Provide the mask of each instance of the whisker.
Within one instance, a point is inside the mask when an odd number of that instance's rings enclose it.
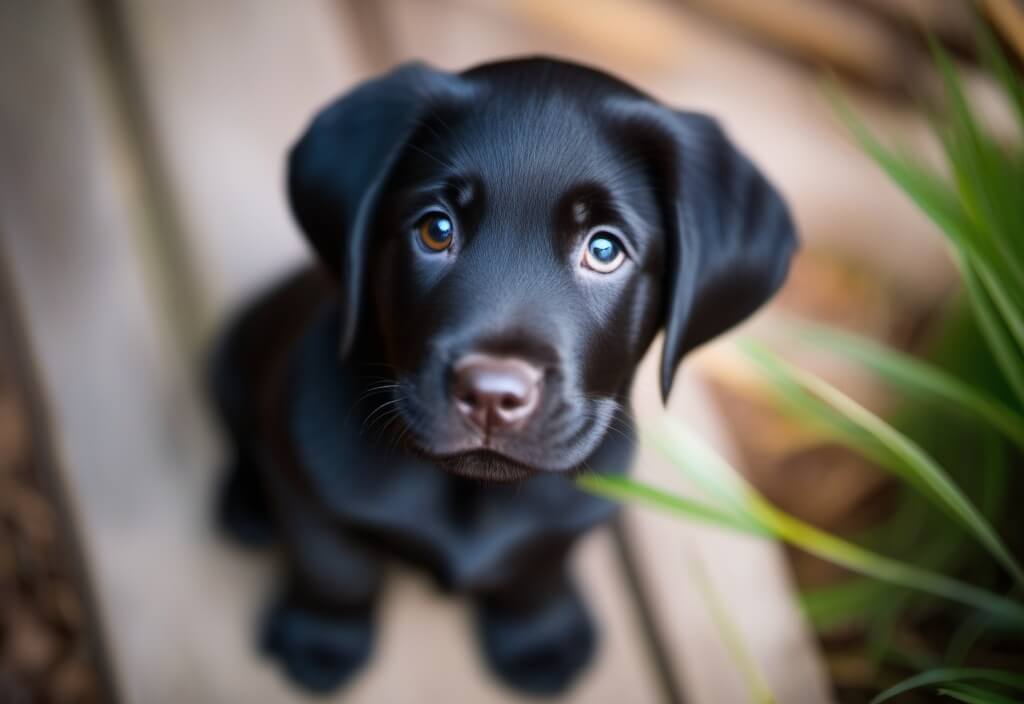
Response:
[[[373,425],[373,419],[383,411],[401,402],[402,397],[397,397],[395,398],[384,402],[377,406],[364,420],[360,428],[360,435],[363,435],[368,423],[372,429]]]
[[[380,424],[379,430],[374,437],[374,442],[379,443],[384,435],[388,432],[393,424],[401,418],[401,413],[399,408],[395,407],[380,416],[375,424]]]
[[[413,424],[418,424],[419,422],[418,416],[416,409],[406,408],[407,414],[412,417],[406,418],[403,429],[394,439],[392,445],[392,449],[398,449],[406,436],[410,433]]]
[[[381,383],[371,387],[366,390],[354,401],[350,405],[348,410],[345,415],[343,422],[347,424],[353,414],[359,406],[362,403],[375,395],[391,392],[396,389],[400,388],[399,384],[391,382],[392,383]]]

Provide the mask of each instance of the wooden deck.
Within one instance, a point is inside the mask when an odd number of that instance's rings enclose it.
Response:
[[[873,195],[884,206],[847,221],[846,227],[823,227],[850,190],[872,188],[867,164],[852,158],[809,79],[657,3],[629,5],[643,37],[612,31],[625,3],[601,0],[595,12],[570,26],[542,2],[336,2],[308,0],[283,6],[270,0],[98,0],[86,3],[41,0],[0,6],[0,260],[12,282],[50,416],[61,477],[81,540],[116,691],[127,702],[305,702],[253,648],[252,622],[274,582],[275,556],[242,553],[213,535],[210,503],[223,450],[200,394],[196,362],[215,325],[238,299],[306,254],[285,207],[282,185],[283,151],[318,105],[385,63],[416,56],[455,69],[488,57],[544,51],[605,65],[666,99],[718,112],[793,197],[802,227],[844,243],[870,227],[901,227],[912,235],[892,245],[938,261],[942,254],[914,244],[913,234],[927,232],[891,190]],[[567,702],[745,702],[745,689],[692,577],[697,563],[730,610],[778,702],[829,702],[830,693],[812,637],[800,617],[782,553],[775,545],[630,509],[619,537],[599,531],[584,542],[575,562],[605,633],[600,655]],[[356,702],[498,702],[518,700],[484,672],[461,603],[439,596],[418,576],[395,569],[382,610],[381,637],[373,664],[337,699]],[[729,456],[730,439],[690,364],[669,407]],[[661,413],[650,359],[635,393],[641,418]],[[679,480],[658,457],[644,451],[636,475],[669,487]],[[848,159],[851,167],[830,181],[814,181],[809,163],[831,157]]]

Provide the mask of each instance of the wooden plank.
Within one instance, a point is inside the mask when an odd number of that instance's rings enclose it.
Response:
[[[144,221],[133,208],[132,169],[116,136],[86,21],[72,3],[3,4],[0,25],[0,221],[0,243],[18,292],[55,432],[56,449],[93,579],[121,692],[137,701],[142,676],[158,661],[163,647],[176,645],[174,632],[162,633],[162,621],[188,618],[166,598],[188,583],[189,573],[160,553],[162,545],[202,530],[201,509],[187,500],[208,482],[209,443],[193,420],[200,416],[183,369],[166,352],[169,344],[162,331],[162,317],[142,276],[135,235]],[[164,540],[151,540],[147,560],[136,560],[135,545],[159,534]],[[149,584],[159,584],[159,591],[147,592]]]
[[[274,271],[287,266],[304,251],[281,196],[280,176],[284,149],[319,104],[332,97],[357,75],[357,61],[338,47],[351,45],[351,37],[338,39],[328,4],[308,3],[282,16],[270,3],[227,3],[212,11],[207,3],[189,2],[175,4],[140,2],[126,6],[125,18],[139,61],[147,108],[175,201],[186,215],[184,233],[196,278],[211,294],[210,320],[215,320],[227,304]],[[378,652],[368,670],[346,694],[353,701],[421,702],[426,694],[447,699],[454,695],[478,702],[518,701],[516,694],[499,688],[483,670],[458,603],[438,597],[401,570],[385,606]],[[237,556],[227,568],[217,567],[224,556],[218,546],[183,545],[178,559],[205,577],[203,613],[211,612],[206,628],[188,632],[193,672],[217,652],[231,678],[208,672],[197,690],[249,701],[283,695],[276,671],[249,654],[247,619],[256,613],[263,591],[273,583],[262,566],[240,571]],[[584,544],[576,565],[607,636],[597,662],[567,700],[656,702],[659,695],[644,657],[645,648],[636,629],[607,535],[597,533]],[[272,68],[268,81],[240,91],[261,69]],[[199,608],[197,593],[180,596],[183,605]],[[276,99],[283,89],[279,82],[287,83],[288,101]],[[195,502],[206,507],[207,496],[196,495]],[[234,41],[225,46],[222,33],[230,33]],[[430,657],[423,655],[428,640]]]
[[[512,691],[497,686],[481,659],[463,603],[440,595],[420,576],[402,570],[396,576],[383,604],[379,651],[370,669],[346,694],[346,700],[371,703],[384,702],[464,701],[471,702],[518,702],[524,700]],[[644,660],[645,651],[628,608],[629,598],[621,581],[613,578],[610,571],[616,563],[608,533],[602,530],[586,538],[574,558],[574,567],[602,630],[603,642],[591,667],[574,689],[561,700],[578,704],[662,701],[651,682],[650,667]]]
[[[918,32],[924,31],[961,45],[969,45],[973,40],[971,32],[972,9],[970,3],[962,2],[949,2],[945,0],[856,0],[857,2],[894,21],[898,21]]]
[[[993,23],[997,26],[1000,32],[1011,44],[1017,53],[1020,59],[1024,59],[1024,13],[1019,4],[1009,0],[984,0],[983,7]]]
[[[814,0],[777,0],[771,3],[752,3],[741,0],[687,0],[687,3],[748,33],[754,38],[770,42],[814,63],[824,63],[871,81],[874,85],[893,86],[907,69],[907,63],[913,58],[889,28],[853,4],[836,2],[818,2]]]
[[[37,367],[26,338],[22,311],[0,246],[0,456],[0,630],[4,631],[5,650],[0,681],[0,701],[21,702],[28,698],[64,701],[118,701],[91,575],[85,563],[80,534],[65,478],[53,453],[53,431],[37,373]]]
[[[168,185],[167,199],[177,208],[181,224],[182,247],[205,305],[198,314],[201,333],[208,334],[226,310],[249,291],[273,278],[305,255],[306,249],[296,232],[283,195],[285,152],[318,108],[361,77],[360,40],[345,28],[342,16],[331,0],[298,3],[284,12],[274,0],[234,0],[212,3],[196,0],[168,3],[157,0],[110,0],[125,36],[123,61],[135,64],[135,86],[128,87],[140,95],[140,119],[148,121],[156,159]]]
[[[630,511],[628,527],[639,566],[652,597],[660,607],[660,631],[667,643],[690,701],[697,704],[748,701],[750,695],[734,656],[726,645],[699,582],[700,571],[705,574],[717,599],[724,605],[777,702],[817,704],[833,700],[813,635],[799,612],[785,557],[777,544],[649,511]],[[667,412],[684,423],[735,466],[741,465],[691,360],[678,376]],[[642,447],[635,471],[636,479],[686,495],[695,493],[661,455],[647,447]],[[640,423],[655,424],[663,412],[656,382],[659,354],[656,349],[641,366],[634,401]]]

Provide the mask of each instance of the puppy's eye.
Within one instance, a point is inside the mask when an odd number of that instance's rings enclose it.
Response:
[[[443,213],[434,212],[428,214],[422,218],[417,226],[418,235],[423,244],[431,250],[440,252],[448,249],[452,242],[454,231],[454,225],[451,219]]]
[[[591,235],[584,249],[582,264],[584,267],[600,273],[611,273],[620,267],[624,262],[626,258],[624,249],[616,236],[604,231],[599,231]]]

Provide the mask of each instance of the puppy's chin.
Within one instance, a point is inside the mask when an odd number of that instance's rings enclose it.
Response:
[[[520,482],[538,474],[540,470],[520,463],[488,450],[478,450],[449,456],[430,458],[439,468],[461,477],[495,483],[511,483]]]

